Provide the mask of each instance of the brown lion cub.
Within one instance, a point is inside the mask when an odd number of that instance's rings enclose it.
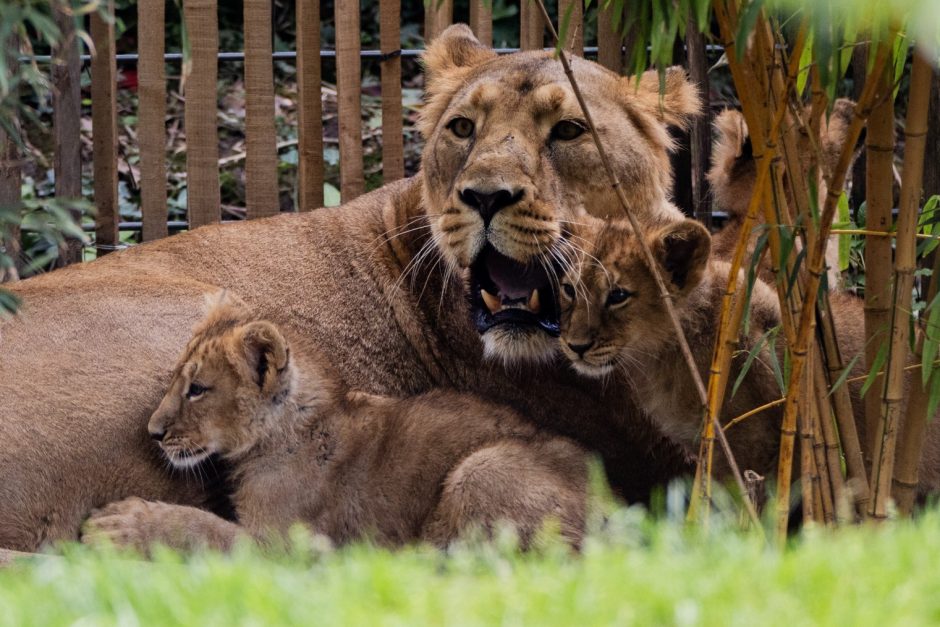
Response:
[[[561,349],[576,371],[590,377],[606,377],[617,373],[633,388],[635,402],[664,433],[695,455],[702,418],[701,402],[689,374],[664,305],[634,233],[627,222],[585,218],[572,228],[572,241],[580,250],[561,282]],[[682,326],[703,377],[707,376],[729,264],[710,258],[710,235],[700,223],[685,219],[651,232],[647,237],[675,303]],[[779,422],[779,414],[768,415],[736,425],[728,434],[741,468],[763,473],[773,469],[778,443],[772,431]],[[735,395],[728,392],[721,416],[732,417],[780,396],[766,343]],[[780,323],[776,296],[766,284],[757,282],[752,289],[749,332],[733,365],[732,383],[749,351],[760,342],[763,334]]]
[[[227,551],[238,537],[246,535],[262,541],[281,541],[291,525],[298,522],[340,544],[368,537],[387,547],[421,540],[444,546],[472,525],[487,528],[502,520],[515,526],[524,547],[549,517],[558,520],[563,538],[578,547],[584,531],[587,481],[586,453],[571,441],[543,434],[511,410],[462,393],[438,391],[402,400],[349,391],[330,371],[325,357],[287,341],[282,331],[271,322],[254,318],[245,307],[227,301],[217,304],[197,328],[176,369],[168,392],[150,419],[148,429],[173,467],[196,467],[214,453],[231,462],[238,525],[196,508],[132,499],[111,504],[91,517],[83,541],[106,539],[143,550],[156,542],[185,550],[206,546]]]

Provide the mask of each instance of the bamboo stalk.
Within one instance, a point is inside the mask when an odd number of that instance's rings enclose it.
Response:
[[[867,130],[866,143],[867,166],[866,171],[866,231],[888,233],[893,225],[893,165],[895,138],[894,100],[891,91],[891,77],[886,72],[882,77],[880,89],[884,96],[873,109]],[[873,364],[882,343],[887,340],[887,333],[890,323],[890,284],[892,261],[892,242],[884,236],[866,237],[864,256],[866,271],[866,282],[864,312],[865,326],[865,360],[869,367]],[[864,400],[865,419],[862,443],[866,467],[871,471],[877,426],[880,420],[881,400],[877,394],[867,394]],[[875,382],[879,388],[883,385],[883,380],[879,378]]]
[[[907,515],[912,514],[919,480],[919,468],[926,429],[930,417],[927,413],[929,401],[929,386],[922,384],[922,377],[916,377],[911,385],[907,407],[900,435],[894,477],[894,487],[892,494],[901,513]],[[928,290],[926,302],[932,303],[938,292],[940,285],[940,255],[935,254],[930,284]],[[920,368],[926,332],[925,320],[921,317],[919,324],[919,331],[914,355],[916,363],[904,371]]]
[[[905,126],[905,146],[894,270],[894,302],[891,318],[891,341],[888,355],[886,381],[882,398],[881,421],[876,435],[871,484],[873,496],[869,512],[875,518],[886,518],[893,477],[898,425],[904,396],[904,367],[909,358],[910,317],[914,273],[916,269],[916,232],[922,189],[923,164],[926,142],[930,88],[933,73],[930,65],[921,53],[915,53],[911,74],[910,93]]]
[[[690,350],[672,301],[672,297],[659,271],[657,262],[643,235],[644,230],[629,209],[629,203],[618,177],[611,164],[598,134],[592,117],[568,62],[567,55],[563,49],[558,49],[558,55],[570,84],[584,116],[607,175],[640,245],[644,257],[657,285],[658,290],[666,308],[669,319],[676,333],[677,339],[703,407],[707,405],[708,400],[706,390],[693,355]],[[733,454],[721,428],[717,424],[717,434],[736,483],[740,491],[749,515],[755,525],[759,525],[759,519],[752,504],[746,497],[746,488]],[[554,42],[558,43],[558,34],[551,22],[543,0],[537,0],[543,18],[548,27]]]
[[[799,393],[804,377],[804,372],[815,311],[816,298],[822,273],[825,244],[852,155],[852,148],[857,141],[876,94],[875,84],[880,84],[880,79],[890,53],[893,40],[892,36],[880,45],[874,66],[856,108],[856,114],[847,132],[847,138],[838,162],[828,182],[826,198],[820,220],[820,233],[808,255],[808,274],[805,299],[800,315],[796,341],[791,347],[791,369],[783,420],[781,427],[781,442],[777,481],[777,530],[779,542],[785,538],[789,514],[789,498]]]

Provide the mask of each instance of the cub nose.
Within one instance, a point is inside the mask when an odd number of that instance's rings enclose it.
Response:
[[[150,436],[153,440],[158,442],[162,442],[166,433],[164,429],[159,431],[149,431]]]
[[[487,226],[494,215],[500,210],[515,204],[523,198],[525,190],[521,189],[515,191],[504,189],[487,192],[470,188],[465,188],[458,193],[462,202],[475,209],[481,216]]]
[[[588,342],[579,344],[570,342],[567,343],[570,349],[574,352],[581,358],[583,358],[585,353],[592,347],[594,343],[592,340]]]

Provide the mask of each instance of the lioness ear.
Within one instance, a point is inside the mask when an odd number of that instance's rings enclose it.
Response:
[[[275,325],[267,321],[257,321],[246,324],[241,334],[241,342],[249,373],[254,381],[264,393],[274,393],[278,391],[278,384],[289,362],[289,350],[286,340]]]
[[[703,278],[711,247],[711,238],[706,228],[697,221],[687,219],[665,227],[652,236],[651,248],[665,274],[665,278],[680,292],[686,292],[697,286]]]
[[[634,100],[644,108],[666,124],[686,128],[691,117],[700,113],[701,101],[696,87],[689,79],[685,70],[678,66],[666,68],[664,76],[664,90],[662,90],[659,70],[650,70],[641,75],[638,84],[635,77],[624,78]]]
[[[480,43],[468,26],[464,24],[455,24],[444,30],[428,47],[423,56],[423,61],[425,76],[425,88],[427,92],[432,93],[436,91],[437,84],[451,74],[456,73],[461,74],[467,70],[493,59],[497,56],[494,50]]]

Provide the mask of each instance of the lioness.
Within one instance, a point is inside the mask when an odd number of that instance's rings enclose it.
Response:
[[[571,263],[561,282],[561,349],[576,371],[590,378],[615,377],[631,390],[643,413],[691,455],[697,453],[702,420],[701,400],[692,382],[662,300],[633,230],[624,220],[608,222],[586,217],[573,231],[582,251]],[[652,231],[646,236],[673,299],[691,350],[703,378],[707,378],[715,343],[722,298],[731,266],[711,255],[708,231],[697,221],[686,220]],[[759,279],[752,287],[748,332],[733,360],[729,381],[735,383],[752,349],[761,347],[735,393],[729,388],[720,414],[724,422],[778,398],[783,395],[771,365],[773,342],[764,341],[767,332],[780,325],[779,301],[774,291]],[[740,468],[771,475],[776,469],[783,407],[777,406],[729,427],[726,433]],[[839,341],[843,356],[849,360],[864,350],[863,301],[843,293],[832,298],[832,314],[840,331]],[[922,493],[940,490],[940,428],[934,419],[929,429],[920,471]],[[852,384],[856,423],[861,431],[864,424],[864,408],[859,395],[861,383]],[[727,472],[724,456],[716,456],[719,473]],[[855,375],[865,372],[860,361],[855,367]],[[745,289],[743,271],[739,277],[741,294]]]
[[[334,362],[338,375],[351,387],[376,394],[409,395],[440,387],[469,391],[512,406],[542,429],[572,437],[602,454],[611,484],[629,500],[645,499],[651,486],[689,469],[685,455],[642,421],[627,419],[633,405],[625,390],[611,390],[578,378],[559,362],[550,362],[559,318],[548,275],[556,254],[567,246],[563,231],[588,208],[604,216],[620,212],[614,192],[598,174],[601,167],[562,68],[551,52],[527,52],[500,57],[477,42],[467,27],[457,25],[438,36],[425,55],[427,103],[420,122],[427,141],[419,175],[367,194],[341,207],[227,225],[205,227],[11,285],[24,304],[22,313],[0,328],[0,546],[30,550],[49,540],[76,538],[80,522],[91,509],[128,496],[202,506],[208,495],[199,482],[168,470],[152,446],[145,427],[172,375],[169,367],[202,312],[202,295],[225,287],[238,294],[263,317],[316,344]],[[670,182],[668,124],[680,124],[699,107],[694,90],[680,72],[669,72],[662,99],[655,73],[635,82],[580,58],[571,63],[628,195],[646,222],[659,223],[681,219],[679,212],[662,204]]]
[[[246,308],[223,296],[197,328],[176,367],[168,390],[147,428],[173,467],[196,468],[215,453],[232,463],[236,524],[192,507],[132,499],[110,505],[89,520],[90,533],[82,540],[93,541],[103,537],[144,550],[156,541],[183,550],[202,545],[227,551],[240,534],[264,540],[286,540],[290,525],[299,521],[338,544],[368,536],[385,546],[423,539],[444,546],[473,524],[489,528],[501,519],[514,524],[525,547],[549,516],[559,521],[562,536],[574,546],[580,545],[584,527],[586,491],[585,453],[571,441],[542,433],[511,410],[465,394],[437,390],[404,400],[349,391],[331,371],[325,357],[288,340],[272,322],[255,318]]]

